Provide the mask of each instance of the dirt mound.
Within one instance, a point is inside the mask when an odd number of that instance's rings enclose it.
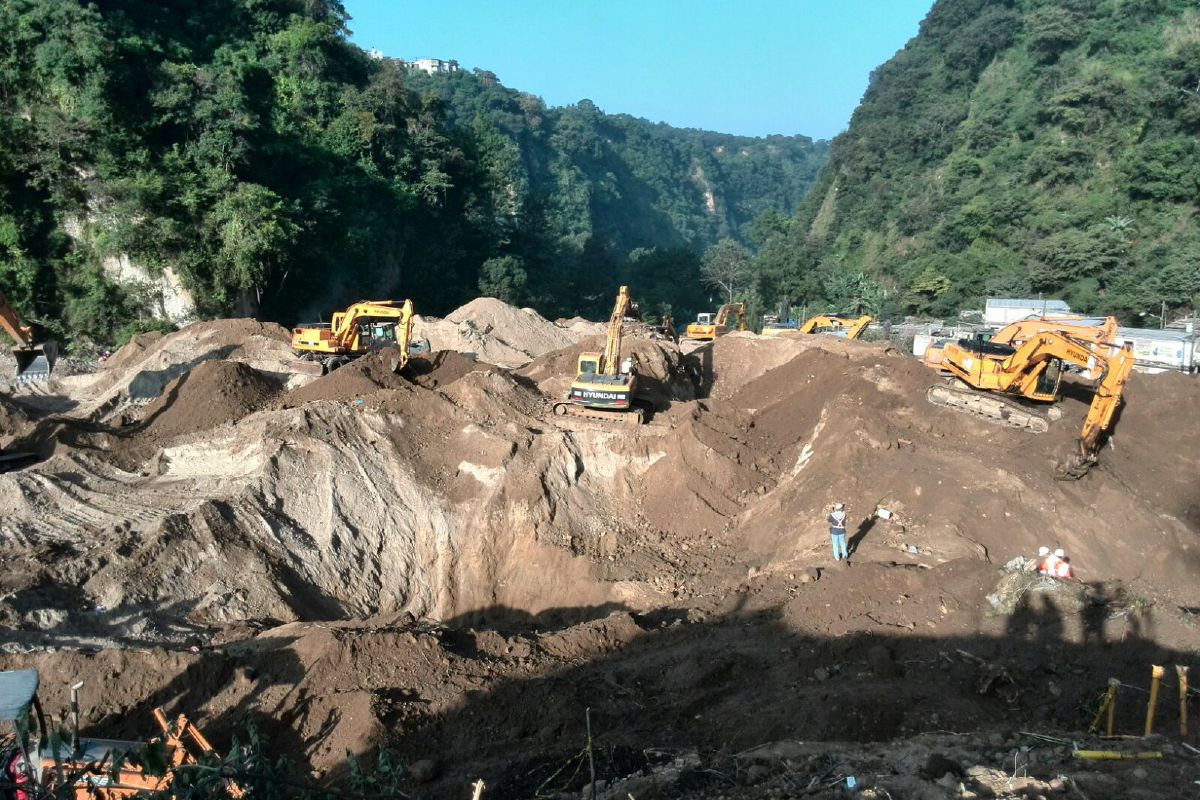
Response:
[[[480,370],[488,369],[492,366],[452,350],[444,350],[437,352],[411,358],[406,371],[416,383],[427,388],[434,388],[451,384],[469,373]]]
[[[21,435],[28,429],[30,422],[27,414],[18,406],[6,397],[0,395],[0,447],[4,442]]]
[[[482,361],[506,367],[520,367],[542,354],[568,346],[587,333],[580,330],[565,328],[545,319],[532,309],[519,309],[494,298],[478,298],[453,311],[444,319],[418,318],[414,327],[414,336],[428,338],[434,350],[450,350],[474,354]]]
[[[165,439],[210,429],[238,420],[266,406],[283,387],[280,383],[239,361],[205,361],[169,384],[161,397],[146,406],[141,415],[142,434],[157,439]]]
[[[352,400],[361,398],[383,389],[396,388],[406,385],[407,379],[392,371],[392,365],[397,354],[388,348],[356,359],[332,372],[289,392],[281,398],[280,404],[287,409],[310,402],[326,400]]]

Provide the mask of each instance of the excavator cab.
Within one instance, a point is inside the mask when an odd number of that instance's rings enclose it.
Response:
[[[372,351],[396,345],[396,321],[368,320],[359,325],[359,339],[360,345],[363,349]]]

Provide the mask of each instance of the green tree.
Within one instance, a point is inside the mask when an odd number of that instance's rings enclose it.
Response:
[[[489,259],[481,267],[478,287],[482,295],[494,297],[513,305],[519,304],[523,298],[528,278],[521,259],[512,255],[506,255]]]

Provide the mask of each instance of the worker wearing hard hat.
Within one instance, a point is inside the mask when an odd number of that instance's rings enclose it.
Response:
[[[1074,573],[1072,565],[1062,549],[1056,549],[1054,555],[1056,560],[1054,566],[1053,577],[1062,580],[1069,580],[1074,578]]]
[[[834,503],[832,510],[827,516],[831,538],[834,560],[839,561],[848,558],[846,535],[846,515],[844,503]]]
[[[1037,568],[1037,572],[1042,575],[1053,577],[1057,566],[1058,556],[1050,551],[1048,547],[1043,546],[1039,548],[1038,554],[1039,560]]]

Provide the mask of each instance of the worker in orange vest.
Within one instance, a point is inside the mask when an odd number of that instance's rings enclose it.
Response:
[[[1043,546],[1039,548],[1038,554],[1040,559],[1036,570],[1039,574],[1051,577],[1055,577],[1056,571],[1062,551],[1058,550],[1052,553],[1048,547]]]
[[[1052,575],[1055,578],[1062,580],[1069,580],[1074,578],[1074,572],[1069,560],[1062,549],[1059,549],[1054,552],[1055,559]]]

